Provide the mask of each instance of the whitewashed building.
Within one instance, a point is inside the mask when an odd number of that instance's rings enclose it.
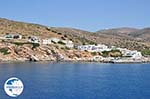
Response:
[[[22,39],[22,35],[18,34],[8,34],[3,37],[6,39]]]
[[[91,50],[93,46],[96,46],[94,45],[80,45],[82,46],[78,46],[78,50],[85,51],[86,50],[87,51]]]
[[[136,59],[137,58],[141,58],[142,56],[141,52],[135,51],[129,51],[131,52],[127,52],[125,55],[125,56],[135,58]]]
[[[42,40],[42,44],[46,44],[45,45],[54,43],[58,43],[60,40],[63,44],[64,43],[65,46],[69,48],[73,48],[74,47],[74,43],[72,41],[68,40],[61,40],[57,38],[47,38],[49,39],[44,39]]]
[[[22,35],[18,34],[16,34],[12,37],[15,39],[22,39]]]
[[[42,44],[48,45],[46,44],[52,44],[52,42],[57,43],[61,40],[57,38],[47,38],[42,40]]]
[[[42,44],[46,45],[51,44],[52,44],[52,40],[50,39],[43,39],[42,42]]]
[[[59,38],[50,38],[52,42],[58,43],[60,40]]]
[[[122,55],[126,57],[139,58],[143,57],[142,56],[141,52],[134,50],[134,51],[126,49],[127,48],[116,48],[121,51]]]
[[[68,40],[61,40],[65,45],[65,46],[69,48],[73,48],[74,47],[74,43],[72,41]]]
[[[132,51],[125,48],[116,48],[117,50],[121,51],[122,55],[126,56],[127,52],[128,53]]]
[[[40,43],[40,38],[39,38],[35,36],[30,36],[32,37],[28,37],[28,41],[32,43]]]
[[[97,45],[84,45],[78,46],[78,50],[84,51],[95,52],[109,51],[112,49],[107,48],[109,47],[103,44],[99,44]]]

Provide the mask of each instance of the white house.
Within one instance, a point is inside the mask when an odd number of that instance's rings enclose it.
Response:
[[[128,52],[124,55],[130,57],[137,59],[137,58],[141,58],[142,56],[141,52],[135,51],[132,51]]]
[[[107,48],[109,47],[103,44],[99,44],[97,45],[84,45],[78,46],[78,50],[85,51],[86,50],[90,52],[99,52],[106,51],[110,51],[112,49]]]
[[[22,39],[22,35],[18,34],[8,34],[3,37],[6,39]]]
[[[87,50],[87,51],[92,49],[93,46],[96,46],[94,45],[81,45],[80,47],[79,45],[77,49],[83,51]]]
[[[69,40],[61,40],[57,38],[51,38],[47,39],[44,39],[42,40],[42,44],[48,45],[46,44],[52,44],[53,42],[58,43],[60,41],[64,43],[66,47],[71,48],[75,47],[74,46],[73,42]]]
[[[52,40],[50,39],[43,39],[42,42],[42,44],[46,45],[51,44],[52,44]]]
[[[50,38],[52,42],[58,43],[60,40],[61,39],[55,38]]]
[[[14,34],[13,36],[13,34],[8,34],[4,36],[6,39],[13,39]]]
[[[57,43],[61,40],[57,38],[46,38],[48,39],[43,39],[42,42],[42,44],[52,44],[52,42]]]
[[[141,58],[142,56],[141,52],[139,52],[135,50],[134,51],[126,49],[127,48],[118,48],[116,49],[120,50],[123,56],[128,57],[137,58]]]
[[[22,35],[18,34],[16,34],[12,36],[14,37],[12,38],[17,39],[22,39]]]
[[[112,49],[107,48],[109,47],[103,44],[99,44],[95,46],[91,49],[95,52],[99,52],[106,51],[110,51]]]
[[[116,48],[117,50],[121,51],[122,55],[126,56],[127,52],[128,53],[132,51],[125,48]]]
[[[40,39],[39,38],[35,36],[30,36],[32,37],[28,37],[28,41],[34,43],[40,43]]]
[[[69,48],[73,48],[74,46],[73,42],[69,40],[61,40],[65,45],[65,46]]]

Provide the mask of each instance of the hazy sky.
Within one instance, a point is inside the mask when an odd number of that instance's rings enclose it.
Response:
[[[21,21],[33,23],[37,23],[50,26],[63,27],[71,27],[92,31],[96,31],[100,29],[110,28],[121,27],[136,27],[141,28],[150,26],[150,0],[0,0],[0,17],[5,18]]]

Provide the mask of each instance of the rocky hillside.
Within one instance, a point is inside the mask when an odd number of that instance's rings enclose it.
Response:
[[[15,33],[20,34],[24,36],[28,36],[32,35],[41,37],[45,38],[43,37],[60,37],[58,34],[48,30],[46,26],[35,24],[20,22],[10,20],[6,19],[0,18],[0,36],[3,36],[7,34],[8,33],[15,34],[17,34]]]
[[[75,45],[91,44],[95,44],[102,43],[107,45],[110,46],[125,47],[129,49],[134,49],[138,50],[149,49],[150,47],[150,40],[149,42],[150,36],[150,29],[148,28],[140,30],[141,29],[129,28],[120,28],[114,29],[102,30],[95,32],[90,32],[82,30],[71,28],[63,28],[49,27],[41,25],[29,23],[19,22],[6,19],[0,18],[0,36],[3,36],[9,33],[13,34],[21,34],[25,38],[28,36],[32,35],[37,36],[41,38],[57,37],[58,38],[64,39],[68,39],[73,41]]]
[[[134,40],[141,40],[145,41],[150,39],[150,28],[139,29],[133,28],[125,27],[123,28],[119,28],[109,29],[101,30],[97,31],[98,34],[113,35],[122,37],[126,38],[130,38]]]
[[[110,29],[106,29],[97,31],[97,33],[101,33],[110,34],[129,34],[129,33],[138,31],[139,29],[127,27],[122,27],[124,28],[118,28]]]
[[[115,33],[110,32],[106,33],[103,29],[103,32],[90,32],[76,29],[70,28],[54,28],[54,27],[50,29],[61,33],[64,35],[68,35],[66,36],[77,44],[96,44],[101,43],[105,44],[109,46],[114,46],[127,48],[132,50],[137,49],[135,50],[140,50],[149,48],[150,46],[149,42],[145,42],[145,41],[138,40],[131,36],[129,36],[129,29],[127,34],[126,32],[125,34],[125,30],[124,28],[124,33],[116,32],[118,33],[114,32]],[[131,29],[130,28],[131,32],[138,30],[136,29]]]
[[[0,36],[3,36],[9,33],[12,34],[20,34],[24,36],[22,37],[33,36],[37,36],[41,38],[47,38],[56,37],[62,39],[68,39],[73,40],[75,44],[79,44],[81,45],[83,43],[87,43],[89,44],[93,41],[85,37],[92,35],[91,34],[91,33],[87,31],[80,30],[71,28],[59,28],[44,26],[43,25],[27,23],[15,21],[6,19],[0,18]]]
[[[109,38],[111,38],[114,40],[110,40],[113,42],[114,41],[116,46],[120,46],[124,47],[122,46],[126,47],[125,46],[130,49],[138,49],[136,50],[149,49],[150,47],[150,28],[141,29],[131,28],[113,28],[115,29],[111,29],[101,30],[97,31],[96,33],[100,35],[104,35]]]
[[[131,32],[130,31],[129,36],[131,36],[138,39],[146,41],[149,41],[150,43],[150,28],[145,28],[137,31]]]
[[[60,47],[59,45],[52,44],[54,45],[39,45],[41,46],[36,45],[36,46],[32,44],[28,43],[17,44],[15,43],[4,42],[0,43],[0,62],[6,62],[23,61],[62,61],[60,60],[67,61],[72,61],[83,60],[87,61],[93,56],[92,53],[88,52],[79,51],[75,49],[68,49],[64,47]]]

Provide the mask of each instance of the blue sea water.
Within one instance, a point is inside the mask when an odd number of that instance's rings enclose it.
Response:
[[[150,99],[150,64],[112,64],[92,63],[1,63],[0,66],[0,99]],[[24,90],[22,94],[16,98],[12,98],[7,95],[6,94],[3,87],[6,80],[11,77],[17,77],[22,80],[22,81],[24,85]]]

